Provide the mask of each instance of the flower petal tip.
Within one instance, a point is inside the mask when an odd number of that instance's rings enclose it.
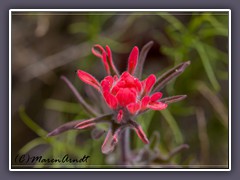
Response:
[[[163,110],[167,108],[168,104],[160,102],[153,102],[149,103],[147,107],[153,110]]]
[[[188,61],[184,62],[180,65],[178,69],[176,69],[176,71],[181,72],[183,72],[191,63],[191,61]]]
[[[127,71],[131,74],[133,74],[135,71],[138,60],[139,52],[139,50],[137,46],[135,46],[132,50],[129,56],[128,65],[128,69]]]
[[[77,70],[77,74],[80,80],[81,80],[87,84],[91,85],[92,86],[98,90],[100,91],[100,84],[97,79],[96,79],[90,74],[86,72],[81,70]]]
[[[151,97],[151,101],[156,101],[160,99],[162,97],[162,93],[161,92],[158,92],[154,93]]]
[[[93,46],[92,49],[91,48],[93,54],[97,57],[102,58],[102,53],[104,50],[104,49],[101,45],[97,44]]]
[[[156,80],[156,76],[153,74],[150,75],[144,80],[145,84],[145,89],[144,90],[146,94],[150,93],[154,84],[155,84]]]

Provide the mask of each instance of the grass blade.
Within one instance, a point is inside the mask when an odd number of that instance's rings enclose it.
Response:
[[[220,86],[214,73],[212,66],[211,67],[209,56],[208,56],[206,51],[205,48],[198,43],[194,43],[194,45],[199,55],[202,62],[207,75],[213,87],[216,91],[219,91],[220,87]]]
[[[176,121],[169,111],[166,109],[162,111],[160,111],[169,125],[172,131],[175,138],[176,143],[178,144],[182,144],[183,142],[183,137],[181,132]]]

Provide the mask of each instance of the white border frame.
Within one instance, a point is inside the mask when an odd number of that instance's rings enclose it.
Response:
[[[229,9],[10,9],[9,12],[9,171],[231,171],[231,10]],[[11,120],[12,122],[11,113],[11,100],[12,90],[12,86],[11,59],[11,34],[12,12],[92,12],[90,11],[99,12],[134,12],[132,11],[139,12],[197,12],[228,12],[229,14],[229,38],[228,36],[229,42],[229,79],[229,107],[228,111],[229,117],[228,123],[229,121],[229,130],[228,135],[229,139],[229,150],[228,148],[229,153],[228,162],[229,168],[227,169],[203,169],[205,168],[197,169],[190,169],[192,168],[186,169],[140,169],[142,168],[136,169],[103,169],[105,168],[97,169],[90,169],[92,168],[84,169],[86,168],[80,169],[12,169],[11,166],[11,130]]]

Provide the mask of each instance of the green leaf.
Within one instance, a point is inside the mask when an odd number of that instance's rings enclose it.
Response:
[[[149,143],[150,141],[149,145],[148,145],[151,150],[155,150],[158,149],[160,141],[160,133],[158,131],[154,131],[151,137]]]
[[[179,127],[178,126],[178,125],[175,119],[170,112],[166,109],[161,111],[160,111],[163,116],[169,125],[172,131],[175,138],[176,143],[178,144],[182,144],[183,142],[183,137]]]
[[[79,22],[75,23],[70,24],[70,26],[68,28],[69,32],[74,34],[75,33],[86,33],[87,35],[88,31],[88,24],[84,22]]]
[[[81,148],[77,146],[74,143],[74,145],[64,142],[62,142],[55,137],[47,137],[47,132],[44,130],[31,119],[25,112],[25,110],[23,106],[21,106],[19,110],[19,113],[20,117],[24,123],[25,124],[34,132],[39,136],[46,142],[52,146],[54,150],[55,146],[56,147],[59,149],[64,149],[67,151],[68,151],[73,154],[78,155],[82,153],[85,153],[83,148],[81,146]]]
[[[19,113],[20,117],[27,126],[34,132],[39,136],[42,137],[46,137],[47,133],[46,131],[42,129],[42,128],[29,118],[29,117],[25,112],[25,110],[23,106],[22,105],[19,109]]]
[[[29,151],[37,146],[44,144],[46,144],[46,141],[41,138],[36,138],[30,141],[22,147],[19,151],[20,154],[25,154],[29,152]]]
[[[185,27],[184,26],[179,20],[169,13],[164,12],[164,14],[160,13],[157,14],[160,16],[168,22],[173,27],[177,30],[181,31],[185,30]]]
[[[156,111],[148,111],[143,114],[138,116],[137,118],[137,122],[142,126],[143,130],[146,134],[147,136],[149,132],[149,128],[154,115]],[[140,147],[144,145],[142,142],[143,141],[138,140],[140,139],[138,137],[136,140],[136,147]]]
[[[220,87],[220,86],[214,73],[214,71],[211,65],[209,57],[205,49],[202,45],[197,42],[196,41],[193,45],[196,49],[199,55],[204,67],[206,73],[213,87],[216,91],[219,91]]]
[[[147,111],[147,112],[139,116],[138,116],[137,120],[142,127],[144,131],[148,132],[150,124],[156,111]]]
[[[64,101],[53,99],[47,99],[45,103],[45,108],[61,112],[68,113],[78,114],[81,109],[80,105],[76,103],[72,103]]]

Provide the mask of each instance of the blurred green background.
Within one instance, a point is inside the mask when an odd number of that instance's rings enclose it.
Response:
[[[41,155],[45,158],[61,157],[67,154],[72,157],[81,157],[85,154],[91,156],[88,162],[80,166],[72,164],[64,165],[54,164],[53,168],[66,167],[103,167],[108,164],[114,164],[117,156],[117,151],[108,156],[101,153],[101,145],[104,139],[95,140],[91,139],[90,131],[69,131],[56,137],[46,138],[47,133],[62,124],[73,120],[90,118],[78,103],[73,94],[59,77],[63,75],[67,76],[89,103],[95,105],[95,100],[89,98],[89,87],[80,81],[75,74],[75,70],[80,69],[87,71],[100,80],[105,76],[103,66],[100,60],[91,54],[91,48],[94,44],[109,45],[113,52],[113,59],[121,73],[126,69],[128,56],[133,46],[137,46],[141,49],[147,42],[153,40],[154,44],[147,56],[144,68],[143,77],[153,73],[158,76],[179,63],[190,60],[191,64],[182,75],[170,83],[162,90],[164,97],[182,94],[189,96],[184,100],[174,104],[170,104],[166,111],[152,111],[139,117],[138,120],[149,138],[156,131],[160,133],[160,138],[158,147],[163,155],[167,155],[175,148],[184,143],[189,145],[189,149],[182,151],[168,162],[188,168],[203,168],[210,167],[219,168],[228,167],[228,110],[229,94],[228,23],[228,12],[222,12],[130,12],[120,12],[116,13],[110,12],[73,13],[59,12],[54,13],[44,12],[13,12],[12,17],[11,41],[12,49],[12,137],[12,165],[18,165],[14,160],[17,154]],[[131,133],[131,148],[137,151],[145,145],[137,138],[136,134]],[[32,164],[28,166],[15,166],[19,167],[47,167],[42,163]]]

